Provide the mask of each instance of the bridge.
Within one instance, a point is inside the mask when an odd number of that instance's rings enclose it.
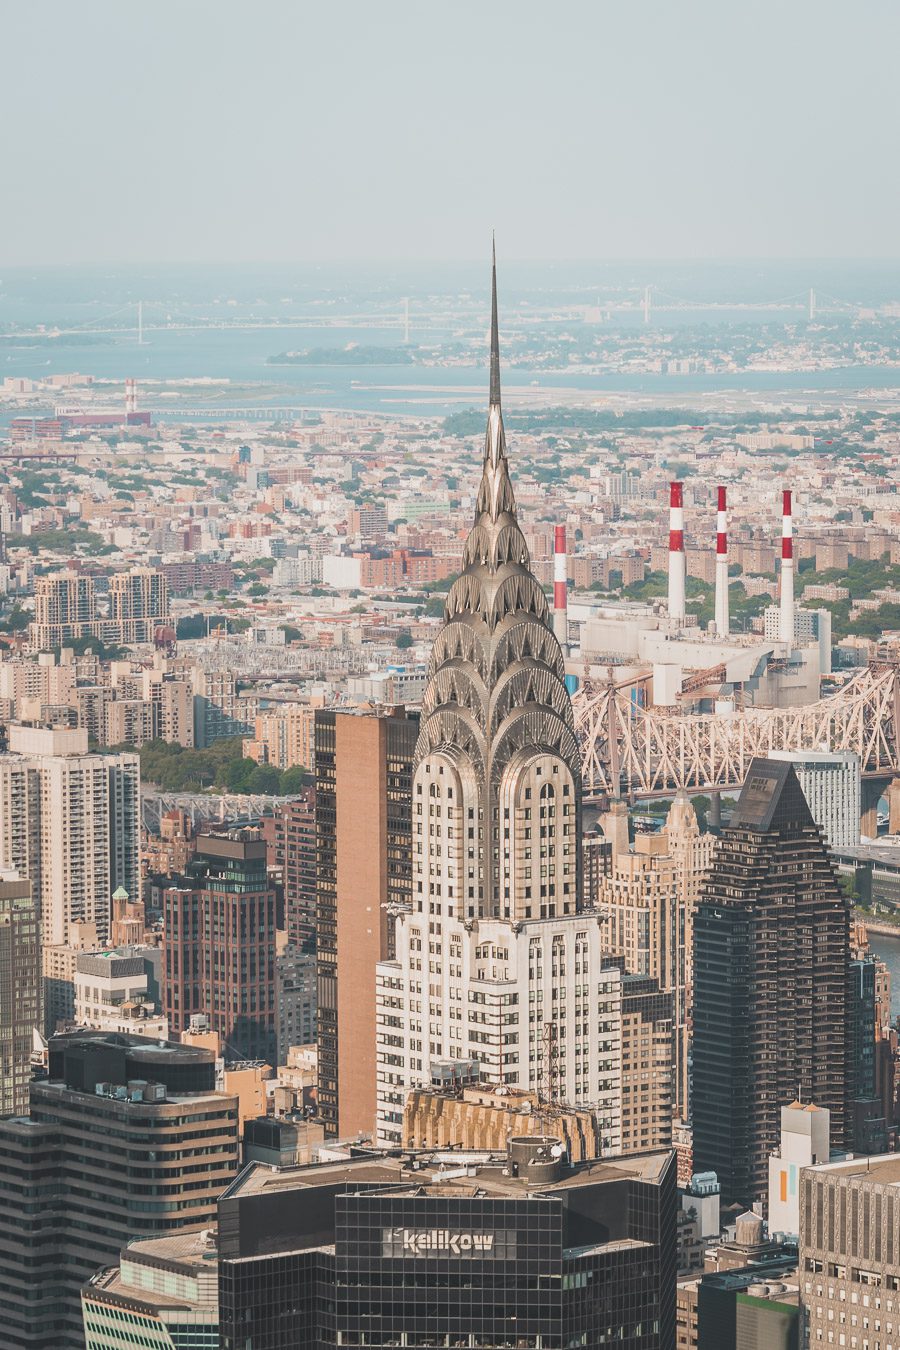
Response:
[[[863,814],[871,815],[883,790],[900,771],[900,665],[871,665],[854,676],[837,693],[806,705],[777,709],[744,708],[725,713],[688,713],[673,709],[642,707],[633,694],[633,682],[617,686],[611,672],[606,684],[588,683],[573,696],[576,726],[582,748],[585,797],[619,796],[632,800],[667,796],[680,789],[696,794],[741,788],[753,757],[765,756],[774,750],[853,751],[859,755],[863,779]]]
[[[176,809],[185,812],[194,825],[205,823],[229,824],[270,814],[288,798],[261,794],[209,793],[163,793],[152,791],[142,791],[142,822],[148,833],[159,834],[162,815]]]

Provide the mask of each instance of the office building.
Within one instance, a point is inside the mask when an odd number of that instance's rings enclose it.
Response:
[[[752,763],[729,827],[723,832],[703,887],[694,925],[693,1151],[695,1170],[716,1172],[725,1200],[766,1209],[769,1157],[780,1141],[780,1106],[798,1096],[830,1111],[832,1146],[848,1146],[852,1136],[850,1041],[848,1026],[848,905],[791,763],[757,758]]]
[[[297,796],[277,805],[272,815],[263,819],[262,828],[268,851],[267,858],[270,871],[280,878],[284,908],[284,924],[290,944],[309,950],[314,949],[316,937],[316,825],[314,789],[308,788]]]
[[[235,830],[222,835],[201,835],[186,876],[163,891],[164,947],[164,1008],[172,1035],[189,1030],[192,1017],[207,1014],[211,1032],[222,1038],[227,1058],[258,1060],[276,1065],[276,906],[266,867],[266,845],[257,830]]]
[[[134,1350],[135,1346],[159,1350],[218,1350],[218,1268],[214,1230],[206,1230],[132,1242],[122,1251],[118,1265],[99,1272],[85,1286],[82,1293],[85,1350]]]
[[[419,720],[400,708],[387,715],[342,713],[317,709],[315,716],[317,875],[317,906],[319,1109],[328,1133],[342,1137],[374,1131],[376,1110],[376,963],[393,954],[393,913],[410,902],[411,770]]]
[[[900,1161],[894,1153],[825,1164],[804,1170],[800,1176],[800,1220],[799,1279],[806,1320],[808,1347],[844,1345],[849,1350],[894,1350],[900,1342],[900,1196],[897,1192]]]
[[[28,1109],[32,1053],[35,1029],[40,1027],[41,1011],[41,990],[39,920],[31,882],[9,872],[0,874],[0,1116],[6,1117],[26,1113]]]
[[[835,851],[858,848],[860,841],[861,796],[861,776],[859,756],[853,752],[772,751],[769,758],[789,761],[793,766],[815,822],[819,827],[829,848]]]
[[[247,1169],[221,1200],[219,1215],[221,1350],[300,1350],[339,1345],[404,1345],[553,1347],[614,1344],[625,1350],[675,1350],[675,1181],[672,1154],[646,1155],[639,1159],[570,1166],[555,1139],[510,1139],[508,1150],[498,1155],[451,1152],[420,1160],[372,1156],[275,1172],[258,1164]]]
[[[0,1284],[3,1290],[4,1347],[79,1350],[84,1346],[80,1287],[100,1269],[112,1265],[129,1240],[206,1228],[215,1223],[217,1198],[235,1176],[238,1160],[237,1100],[214,1091],[215,1059],[209,1051],[112,1034],[81,1032],[50,1041],[48,1080],[33,1084],[30,1115],[0,1122],[0,1145],[5,1163],[0,1172]]]
[[[560,1077],[569,1067],[558,1055],[557,1037],[545,1032],[544,1055],[536,1088],[513,1087],[508,1081],[491,1081],[474,1052],[466,1061],[432,1062],[432,1085],[408,1091],[398,1140],[405,1147],[458,1146],[474,1148],[501,1144],[510,1132],[521,1133],[517,1122],[523,1109],[534,1113],[534,1131],[552,1130],[571,1140],[570,1157],[625,1156],[672,1147],[672,997],[661,992],[655,980],[624,972],[622,960],[608,957],[597,981],[596,1030],[602,1057],[595,1100],[572,1105]],[[482,1012],[474,1009],[475,1030],[472,1041],[484,1046]],[[576,1093],[580,1086],[576,1067]]]
[[[610,867],[598,880],[595,897],[605,951],[624,957],[627,970],[653,978],[673,1000],[674,1114],[685,1120],[689,1114],[689,1046],[692,987],[692,945],[693,919],[701,882],[711,863],[715,836],[701,833],[694,808],[685,794],[679,794],[669,811],[665,830],[656,835],[638,834],[632,850],[613,846]],[[627,816],[618,815],[615,821],[627,823]]]
[[[378,964],[378,1140],[385,1145],[399,1142],[406,1093],[473,1061],[484,1083],[536,1091],[549,1102],[599,1110],[620,1090],[606,1028],[605,958],[596,914],[584,909],[581,861],[581,764],[563,658],[543,592],[529,569],[528,550],[517,521],[501,408],[495,277],[492,300],[490,399],[481,481],[460,575],[447,596],[443,626],[432,649],[413,774],[413,906],[397,917],[395,959]]]
[[[293,945],[288,945],[276,955],[277,1061],[278,1065],[284,1063],[290,1047],[309,1044],[316,1040],[317,966],[315,953]]]
[[[139,758],[132,753],[90,754],[85,730],[14,725],[9,728],[9,752],[0,756],[0,867],[13,868],[32,882],[41,915],[42,942],[45,948],[69,942],[73,924],[94,923],[101,941],[109,934],[111,896],[120,885],[131,894],[139,893]]]
[[[786,1261],[775,1260],[751,1267],[709,1272],[678,1287],[679,1322],[693,1334],[682,1339],[682,1328],[679,1324],[678,1350],[769,1350],[802,1350],[803,1322],[798,1285],[794,1269],[785,1269]],[[685,1318],[685,1303],[692,1305],[693,1318]]]

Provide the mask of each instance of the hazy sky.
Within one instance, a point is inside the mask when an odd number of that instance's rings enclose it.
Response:
[[[900,103],[896,76],[900,37],[900,3],[885,0],[415,0],[2,0],[0,88],[0,263],[483,258],[492,225],[506,258],[897,256],[900,219]]]

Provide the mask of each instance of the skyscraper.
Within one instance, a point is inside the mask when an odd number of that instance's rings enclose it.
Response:
[[[130,1239],[205,1228],[215,1221],[217,1199],[236,1172],[238,1160],[238,1099],[215,1092],[215,1057],[207,1050],[112,1034],[81,1032],[50,1041],[49,1078],[33,1085],[31,1115],[0,1121],[0,1282],[3,1318],[0,1340],[4,1347],[40,1350],[81,1350],[84,1344],[80,1294],[82,1284],[101,1267],[110,1265]]]
[[[27,1113],[34,1032],[40,1021],[40,955],[38,914],[31,883],[12,873],[0,873],[0,1117]]]
[[[263,819],[262,826],[268,849],[268,866],[281,872],[284,898],[284,923],[290,944],[308,950],[315,947],[316,919],[316,839],[315,794],[311,787],[296,796],[278,805],[272,815]]]
[[[0,755],[0,868],[11,869],[31,882],[40,918],[47,1029],[53,1031],[57,1015],[64,1017],[71,1007],[71,996],[59,988],[60,974],[75,967],[70,949],[79,946],[80,934],[88,930],[102,943],[109,937],[111,897],[120,886],[133,896],[139,893],[140,785],[138,756],[130,753],[89,754],[86,730],[12,725],[9,732],[10,752]]]
[[[399,708],[386,715],[315,711],[317,874],[318,1047],[319,1059],[318,1106],[328,1134],[345,1136],[372,1132],[375,1123],[376,1075],[375,967],[378,961],[393,954],[395,908],[409,904],[411,881],[410,856],[410,780],[419,720]]]
[[[671,1153],[645,1153],[639,1158],[570,1165],[555,1137],[511,1138],[499,1153],[450,1151],[426,1159],[371,1154],[302,1167],[248,1166],[224,1195],[219,1206],[220,1332],[222,1350],[312,1350],[332,1346],[485,1347],[616,1347],[620,1350],[675,1350],[676,1212],[675,1165]]]
[[[854,751],[822,752],[785,750],[772,752],[771,757],[777,760],[786,760],[792,763],[814,819],[830,848],[840,850],[856,848],[860,843],[861,770],[859,757]]]
[[[779,1145],[780,1107],[799,1096],[831,1111],[832,1145],[850,1144],[852,1124],[847,1003],[848,979],[848,902],[838,886],[825,846],[790,762],[761,759],[753,761],[729,827],[723,832],[703,888],[694,924],[694,1011],[693,1110],[695,1171],[716,1171],[725,1200],[766,1206],[768,1155]]]
[[[201,836],[186,878],[163,891],[164,935],[164,1008],[172,1034],[186,1031],[194,1014],[207,1014],[211,1030],[223,1039],[228,1057],[263,1060],[276,1065],[276,928],[275,895],[269,884],[266,866],[266,845],[256,831],[235,831],[222,835]]]
[[[496,275],[493,270],[489,414],[475,520],[465,546],[462,571],[448,594],[442,628],[432,650],[413,771],[413,868],[411,906],[397,917],[395,958],[378,965],[378,1139],[385,1144],[400,1143],[405,1099],[410,1089],[457,1077],[536,1090],[544,1102],[582,1107],[620,1100],[621,1076],[603,1012],[603,956],[597,914],[583,909],[580,846],[581,765],[563,659],[543,591],[529,569],[529,553],[516,517],[501,407]]]

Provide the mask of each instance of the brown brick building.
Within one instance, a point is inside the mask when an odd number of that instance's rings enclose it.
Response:
[[[268,881],[265,842],[257,831],[247,830],[220,836],[200,836],[188,876],[163,892],[164,936],[164,1003],[171,1033],[186,1031],[194,1014],[207,1014],[211,1028],[225,1043],[227,1057],[262,1060],[276,1065],[276,896]]]
[[[319,1108],[328,1133],[342,1137],[374,1130],[376,1103],[375,963],[392,955],[393,926],[389,906],[411,902],[411,770],[419,720],[400,707],[388,715],[342,713],[317,709],[315,720],[316,797]]]

